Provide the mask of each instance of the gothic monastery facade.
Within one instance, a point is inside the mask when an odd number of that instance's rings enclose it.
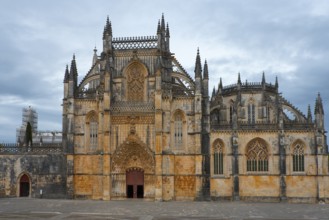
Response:
[[[260,200],[279,200],[286,199],[302,201],[312,201],[317,198],[329,196],[328,160],[326,140],[324,128],[324,113],[320,94],[316,100],[314,121],[310,109],[306,116],[279,93],[278,81],[272,84],[266,82],[264,74],[261,83],[242,83],[239,76],[237,84],[224,87],[221,81],[209,98],[209,76],[207,62],[202,65],[198,50],[196,57],[194,77],[190,76],[171,52],[169,27],[162,18],[157,25],[157,36],[113,38],[111,23],[108,18],[104,29],[102,52],[98,55],[95,49],[92,67],[80,83],[78,81],[76,63],[74,56],[70,68],[67,67],[64,80],[63,123],[64,145],[67,152],[67,162],[68,166],[67,183],[68,190],[73,198],[108,199],[142,198],[153,200],[253,199]],[[294,119],[287,115],[288,110]]]
[[[278,79],[273,83],[266,82],[264,73],[259,83],[241,82],[239,73],[236,85],[224,86],[221,80],[213,91],[209,92],[209,75],[207,62],[202,63],[198,49],[196,56],[194,73],[189,73],[185,70],[171,51],[169,27],[163,17],[158,21],[156,36],[131,37],[113,38],[111,22],[107,19],[103,34],[103,48],[99,54],[95,48],[91,69],[79,82],[77,64],[74,55],[70,66],[66,67],[64,79],[63,116],[63,150],[53,161],[58,161],[62,165],[47,168],[43,174],[51,173],[52,187],[47,185],[48,178],[27,166],[20,163],[21,168],[16,168],[12,180],[14,186],[3,193],[14,193],[19,190],[21,177],[26,174],[24,181],[30,183],[30,195],[38,198],[40,188],[44,189],[43,194],[55,193],[54,188],[63,193],[66,198],[87,199],[120,200],[132,198],[159,201],[184,200],[240,200],[306,202],[329,201],[328,151],[324,123],[324,112],[320,93],[316,98],[313,115],[310,106],[306,115],[283,97],[279,90]]]

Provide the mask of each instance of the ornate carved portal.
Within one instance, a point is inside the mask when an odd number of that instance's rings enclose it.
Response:
[[[144,99],[144,70],[140,63],[134,63],[128,68],[127,73],[127,87],[128,91],[127,100],[130,101],[143,101]]]
[[[129,168],[141,168],[145,174],[154,174],[154,155],[152,151],[146,146],[134,132],[131,132],[126,140],[115,152],[113,156],[112,165],[112,173],[118,173],[125,174]]]
[[[140,139],[135,132],[130,132],[126,140],[116,150],[113,155],[111,164],[112,172],[111,171],[112,186],[111,193],[112,197],[121,198],[154,198],[154,190],[155,159],[154,154]]]

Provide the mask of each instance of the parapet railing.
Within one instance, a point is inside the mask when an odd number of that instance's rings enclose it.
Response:
[[[242,122],[240,120],[237,124],[237,129],[242,130],[276,130],[280,129],[278,123],[272,122],[258,122],[254,123]],[[283,125],[283,129],[286,130],[310,130],[314,129],[314,124],[310,123],[298,122],[284,122]],[[231,130],[233,129],[233,125],[231,123],[227,122],[223,122],[219,123],[212,123],[211,125],[211,129],[214,130]]]
[[[157,36],[144,36],[140,37],[131,37],[117,38],[113,38],[112,44],[115,50],[116,49],[153,49],[157,48],[157,43],[158,39]]]
[[[36,144],[32,146],[24,146],[17,144],[5,143],[1,143],[0,146],[0,155],[3,154],[56,154],[61,153],[63,152],[63,148],[61,144],[44,144],[40,146],[40,144]]]

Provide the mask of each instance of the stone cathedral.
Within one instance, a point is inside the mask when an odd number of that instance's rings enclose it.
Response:
[[[224,86],[221,80],[213,91],[209,93],[209,75],[207,62],[202,63],[198,49],[196,56],[194,73],[187,73],[170,49],[170,34],[169,27],[163,17],[158,21],[156,36],[128,37],[113,37],[111,22],[107,19],[103,34],[103,48],[99,54],[95,48],[90,70],[79,83],[78,79],[77,62],[74,55],[70,66],[66,67],[64,80],[63,117],[63,146],[66,157],[65,172],[67,198],[118,200],[130,198],[140,198],[159,201],[182,200],[239,200],[308,202],[329,201],[328,154],[324,123],[324,112],[320,93],[316,98],[313,116],[309,105],[307,114],[303,113],[280,94],[278,79],[273,83],[266,82],[264,72],[260,82],[241,82],[239,74],[235,85]]]

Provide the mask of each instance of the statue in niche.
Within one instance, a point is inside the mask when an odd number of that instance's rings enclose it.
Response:
[[[130,127],[130,133],[131,135],[135,135],[136,133],[136,127],[134,123],[132,123]]]
[[[119,85],[114,85],[114,97],[115,101],[121,101],[121,86]]]
[[[155,90],[150,90],[149,93],[149,101],[153,101],[155,96],[154,91]]]

